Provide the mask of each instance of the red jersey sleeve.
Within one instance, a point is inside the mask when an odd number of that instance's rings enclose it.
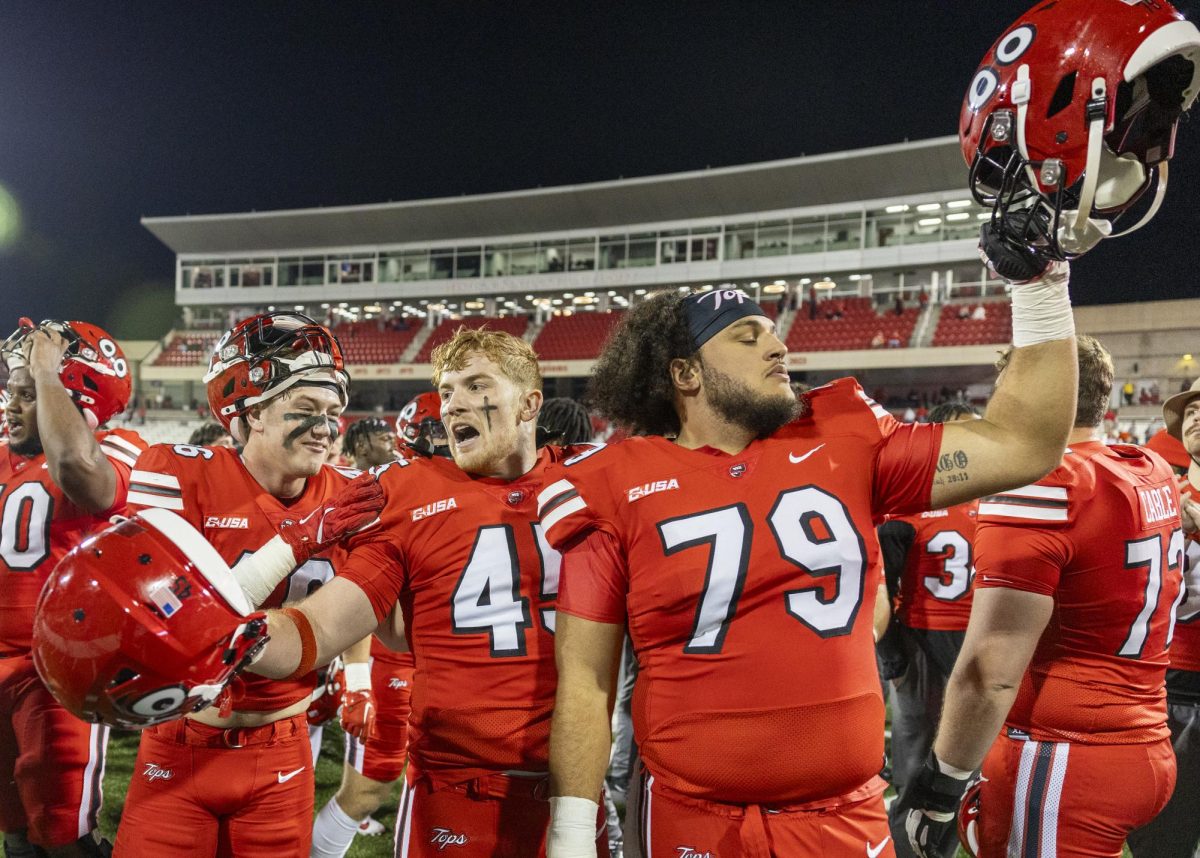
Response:
[[[1057,591],[1062,569],[1071,561],[1072,549],[1067,527],[1072,515],[1071,488],[1075,480],[1068,468],[1061,466],[1039,482],[980,499],[974,540],[976,587],[1003,587],[1051,596]]]
[[[1061,572],[1070,560],[1070,546],[1061,533],[1046,530],[1035,525],[1002,524],[997,522],[981,522],[976,531],[974,544],[976,577],[975,588],[1001,587],[1049,596],[1053,596],[1058,588]]]
[[[126,499],[131,514],[147,507],[156,507],[170,510],[185,518],[194,526],[199,528],[199,511],[194,502],[186,504],[180,478],[185,460],[171,445],[157,444],[146,449],[138,458],[136,466],[131,469]],[[199,451],[204,448],[186,448]]]
[[[351,537],[346,543],[347,558],[337,575],[353,582],[368,596],[377,619],[380,623],[390,614],[406,581],[406,564],[398,543],[405,524],[403,515],[408,506],[403,502],[405,469],[411,467],[407,461],[399,460],[374,471],[384,493],[384,506],[378,522],[368,529]]]
[[[146,449],[146,445],[136,433],[122,430],[114,430],[99,435],[98,440],[101,451],[111,463],[117,481],[112,506],[102,515],[107,516],[119,512],[125,508],[131,480],[131,474],[140,456]]]
[[[615,537],[601,530],[591,529],[564,549],[562,559],[558,595],[556,605],[557,610],[585,619],[603,623],[624,624],[626,620],[626,596],[628,588],[628,570]]]
[[[875,461],[872,495],[875,515],[916,513],[929,509],[933,481],[944,428],[942,424],[904,424],[885,412],[877,420],[882,439]]]
[[[555,548],[562,551],[589,530],[600,529],[615,535],[619,532],[612,523],[610,492],[603,479],[603,470],[606,463],[606,446],[598,445],[547,469],[544,489],[538,495],[538,514],[548,542]]]

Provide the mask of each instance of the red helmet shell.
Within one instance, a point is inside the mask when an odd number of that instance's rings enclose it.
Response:
[[[1105,128],[1109,147],[1114,154],[1132,153],[1147,167],[1172,157],[1176,122],[1151,129],[1129,127],[1137,117],[1117,114],[1120,88],[1140,77],[1152,67],[1176,53],[1200,60],[1196,29],[1164,0],[1052,0],[1036,4],[1002,34],[985,56],[965,94],[960,117],[960,141],[966,162],[973,165],[979,152],[995,145],[1023,144],[1025,160],[1036,162],[1060,159],[1066,171],[1060,182],[1048,186],[1036,175],[1041,192],[1075,184],[1085,170],[1088,145],[1088,106],[1096,78],[1105,80]],[[998,111],[1016,111],[1023,99],[1022,68],[1028,72],[1027,120],[1011,142],[984,139],[989,119]],[[1200,64],[1194,64],[1191,78],[1182,90],[1183,110],[1190,106],[1200,85]]]
[[[59,333],[69,342],[59,372],[59,378],[93,429],[104,424],[127,406],[132,394],[131,374],[127,359],[114,338],[99,326],[87,322],[46,320],[36,325],[27,318],[22,318],[18,328],[0,348],[3,357],[10,369],[27,364],[28,337],[38,330],[46,327]]]
[[[961,800],[957,817],[958,833],[959,839],[963,849],[970,858],[977,858],[979,850],[979,827],[981,807],[980,799],[982,786],[984,779],[980,777],[973,780]]]
[[[349,379],[339,343],[329,330],[301,313],[265,313],[243,320],[219,339],[210,360],[210,367],[204,378],[210,408],[214,416],[230,433],[238,443],[245,443],[246,435],[243,417],[251,407],[300,382],[331,384],[338,388],[343,404],[348,400]]]
[[[400,412],[396,422],[396,434],[406,443],[411,445],[420,439],[423,433],[428,434],[434,444],[445,443],[445,430],[440,417],[441,403],[440,395],[433,390],[418,395],[408,402]]]
[[[231,678],[266,641],[264,614],[255,614],[221,557],[186,521],[170,512],[152,507],[93,536],[69,552],[55,568],[40,595],[34,618],[32,655],[37,672],[60,703],[79,718],[137,730],[196,711],[212,703]]]

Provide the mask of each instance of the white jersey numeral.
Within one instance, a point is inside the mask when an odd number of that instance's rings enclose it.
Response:
[[[955,601],[962,598],[970,590],[973,573],[971,565],[971,545],[958,531],[939,531],[927,542],[925,550],[931,555],[943,555],[942,562],[944,572],[942,576],[931,575],[923,577],[923,586],[936,598],[943,601]]]
[[[831,596],[818,583],[784,591],[786,612],[823,638],[849,634],[862,603],[867,548],[841,500],[818,488],[812,486],[781,492],[766,520],[782,557],[813,578],[836,576]],[[719,653],[735,616],[748,571],[754,526],[746,507],[740,503],[660,522],[658,528],[666,556],[695,547],[708,547],[708,562],[691,635],[684,653]]]
[[[1117,655],[1137,659],[1141,658],[1159,605],[1164,579],[1164,570],[1182,572],[1184,545],[1182,530],[1174,530],[1170,535],[1164,552],[1162,535],[1158,534],[1144,539],[1126,542],[1125,569],[1146,569],[1147,579],[1142,605],[1131,625],[1125,640]],[[1170,605],[1166,640],[1168,645],[1173,634],[1175,611],[1175,605]]]
[[[325,558],[312,558],[291,572],[288,577],[288,584],[284,604],[291,604],[300,602],[334,577],[336,571],[331,561]]]
[[[49,539],[51,520],[53,512],[53,499],[46,487],[39,482],[28,482],[20,485],[4,498],[3,509],[0,513],[0,557],[12,572],[26,572],[35,570],[49,555]],[[6,487],[0,484],[0,496],[4,493]]]

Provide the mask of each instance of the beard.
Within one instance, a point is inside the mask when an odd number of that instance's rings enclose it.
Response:
[[[759,439],[765,438],[797,417],[800,409],[795,398],[783,393],[776,395],[757,393],[708,364],[701,364],[701,376],[709,404],[726,421],[744,429]]]
[[[14,442],[10,439],[9,447],[12,452],[20,456],[30,458],[42,454],[44,450],[39,438],[34,436],[27,436],[24,440],[19,443]]]

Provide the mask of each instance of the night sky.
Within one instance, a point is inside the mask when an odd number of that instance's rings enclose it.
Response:
[[[898,0],[541,3],[457,2],[328,3],[8,2],[0,6],[0,188],[0,212],[17,206],[19,226],[0,218],[0,329],[14,327],[17,317],[89,318],[122,337],[160,336],[173,319],[172,254],[139,225],[139,217],[353,204],[520,189],[748,163],[954,133],[962,94],[986,48],[1028,5],[1024,2],[905,2]],[[1158,218],[1137,236],[1106,244],[1076,265],[1073,287],[1077,304],[1200,296],[1194,267],[1200,170],[1200,134],[1194,117],[1182,125],[1171,191]],[[1179,5],[1195,19],[1200,0]]]

